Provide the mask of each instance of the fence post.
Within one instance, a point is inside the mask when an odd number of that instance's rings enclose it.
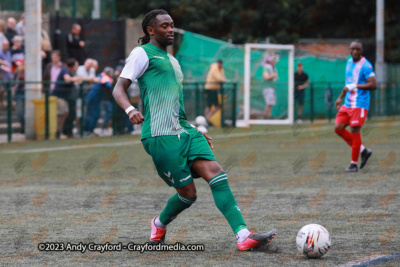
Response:
[[[46,83],[45,88],[45,140],[48,140],[49,138],[49,84]]]
[[[330,122],[332,118],[332,112],[333,102],[333,98],[332,94],[333,94],[332,90],[331,83],[328,83],[328,88],[326,88],[325,94],[326,98],[328,113],[328,122]]]
[[[8,124],[7,130],[8,138],[8,142],[11,142],[12,136],[12,130],[13,132],[12,125],[12,110],[11,85],[11,81],[8,81],[7,86],[7,114],[8,112],[7,121],[7,126]]]
[[[314,84],[315,83],[311,82],[310,91],[310,122],[313,122],[314,120]]]
[[[399,89],[397,81],[395,83],[395,90],[396,98],[395,103],[399,103],[400,99],[400,96]],[[397,109],[395,113],[395,115],[399,115],[400,114],[399,110],[400,112],[400,105],[396,105],[394,106],[398,108]]]
[[[221,95],[221,128],[224,127],[224,83],[221,83],[220,93]]]
[[[377,90],[372,90],[374,91],[370,91],[370,105],[369,110],[367,116],[368,119],[371,119],[372,113],[375,112],[375,91]]]
[[[387,98],[388,102],[386,104],[388,107],[388,116],[392,116],[393,114],[392,102],[394,101],[392,101],[393,97],[392,94],[393,90],[391,85],[390,83],[386,83],[387,93],[388,93]]]
[[[232,127],[236,127],[236,97],[237,83],[236,81],[233,85],[233,95],[232,112]]]
[[[196,101],[195,102],[195,107],[196,117],[200,115],[200,90],[199,86],[200,88],[199,82],[196,82],[195,97]]]
[[[85,102],[83,88],[83,83],[81,83],[79,89],[79,96],[81,99],[81,110],[80,127],[80,136],[83,137],[84,133],[84,108]]]

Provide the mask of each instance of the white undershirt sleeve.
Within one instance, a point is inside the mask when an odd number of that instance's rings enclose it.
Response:
[[[140,78],[144,73],[147,69],[149,65],[149,60],[147,55],[144,49],[140,47],[135,47],[132,51],[126,61],[126,63],[120,75],[120,77],[131,80],[132,82],[136,79]]]

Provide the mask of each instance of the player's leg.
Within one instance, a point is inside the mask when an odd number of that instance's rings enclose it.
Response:
[[[195,185],[193,181],[191,183],[181,188],[176,188],[177,193],[169,198],[166,205],[160,214],[160,215],[153,218],[151,224],[151,233],[150,242],[154,244],[164,243],[165,239],[167,225],[173,220],[182,212],[189,207],[195,202],[197,198]]]
[[[186,158],[190,140],[188,134],[184,134],[177,136],[162,136],[143,140],[143,146],[148,154],[151,155],[159,176],[170,186],[174,187],[177,191],[177,193],[171,196],[168,200],[166,205],[159,215],[153,218],[151,222],[151,233],[150,242],[155,244],[164,242],[167,225],[179,215],[183,211],[191,206],[196,200],[196,190]]]
[[[227,220],[238,240],[238,245],[240,250],[247,250],[271,241],[276,236],[276,230],[273,230],[267,233],[261,234],[253,234],[249,232],[237,203],[229,186],[227,175],[217,162],[209,145],[203,134],[191,128],[191,141],[188,153],[188,163],[191,168],[193,177],[202,177],[209,185],[216,205]]]
[[[203,159],[194,159],[192,166],[192,170],[198,174],[209,184],[216,206],[224,216],[228,222],[237,238],[239,250],[248,250],[269,242],[276,236],[276,230],[273,230],[267,233],[259,234],[254,234],[248,230],[239,207],[229,186],[227,175],[218,163],[215,161]]]
[[[339,110],[336,116],[335,123],[335,132],[350,146],[352,146],[353,141],[352,139],[352,135],[349,131],[345,129],[350,123],[350,118],[348,114],[348,109],[343,105],[342,105]]]
[[[350,120],[351,132],[353,141],[352,148],[352,164],[358,165],[358,158],[361,153],[361,162],[360,169],[364,167],[372,153],[371,149],[366,149],[362,144],[361,132],[361,128],[364,123],[367,116],[368,110],[361,108],[352,108],[350,115]],[[353,166],[353,170],[355,169]]]
[[[264,113],[266,119],[271,119],[271,116],[272,106],[268,105],[266,105]]]

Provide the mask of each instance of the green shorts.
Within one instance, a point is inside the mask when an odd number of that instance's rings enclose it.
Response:
[[[191,127],[191,129],[185,127],[185,130],[189,133],[183,133],[179,135],[153,137],[142,140],[142,143],[145,150],[152,158],[158,173],[163,180],[170,186],[177,188],[181,188],[191,183],[193,179],[200,177],[196,172],[191,170],[191,167],[195,159],[202,158],[207,160],[216,161],[213,153],[207,141],[202,133]]]

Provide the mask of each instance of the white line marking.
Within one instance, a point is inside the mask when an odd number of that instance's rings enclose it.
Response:
[[[101,144],[86,145],[68,146],[49,148],[43,148],[29,149],[21,150],[23,149],[2,151],[0,154],[3,153],[15,154],[16,153],[34,153],[48,151],[58,151],[75,150],[88,148],[109,147],[119,146],[136,145],[142,142],[138,140],[136,141],[130,141]],[[216,135],[212,137],[214,139],[225,138],[249,136],[262,135],[272,135],[289,133],[293,133],[293,129],[284,130],[280,130],[266,129],[266,131],[252,132],[247,132],[231,134],[222,134]],[[388,122],[390,123],[377,122],[379,123],[368,123],[367,128],[373,127],[386,126],[387,123],[389,127],[390,126],[395,126],[400,125],[399,121],[395,123]],[[332,130],[333,132],[334,126],[331,124],[323,126],[316,131],[327,130]],[[299,132],[308,132],[312,131],[310,127],[306,124],[304,124],[304,128]],[[79,140],[78,138],[73,140]],[[80,141],[75,141],[78,143]]]

